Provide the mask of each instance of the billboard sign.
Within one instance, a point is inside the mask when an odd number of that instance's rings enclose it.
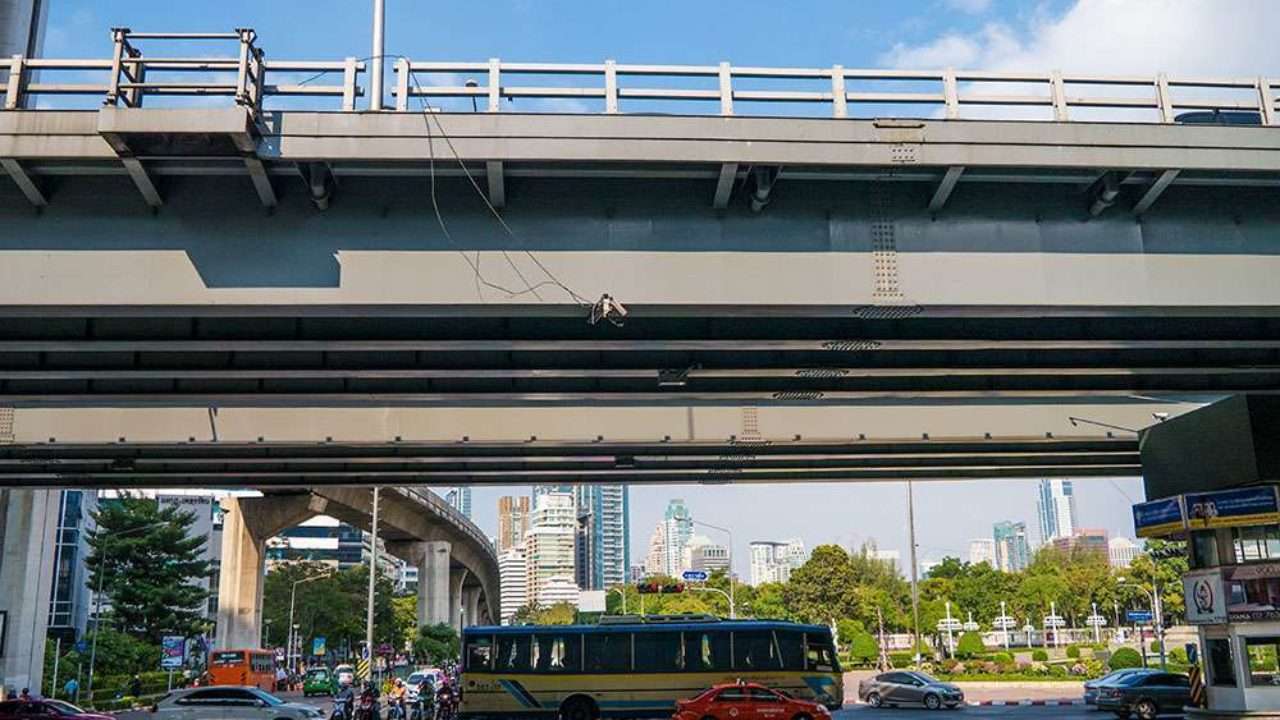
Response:
[[[1269,621],[1280,620],[1280,563],[1261,563],[1235,566],[1225,570],[1226,578],[1226,609],[1228,617],[1232,622],[1253,621]]]
[[[1280,506],[1274,486],[1261,486],[1206,493],[1191,493],[1184,496],[1188,528],[1201,529],[1280,523]]]
[[[1226,591],[1221,572],[1217,570],[1209,570],[1189,573],[1183,577],[1183,594],[1187,621],[1192,625],[1222,624],[1227,622],[1228,614]]]
[[[186,655],[185,650],[185,637],[171,635],[169,636],[163,636],[161,645],[162,653],[160,665],[162,669],[171,670],[181,668]]]
[[[1183,510],[1180,496],[1146,502],[1134,505],[1132,509],[1136,536],[1141,537],[1160,537],[1178,533],[1185,529]]]
[[[312,656],[322,656],[326,655],[326,636],[318,636],[313,639],[312,652]]]

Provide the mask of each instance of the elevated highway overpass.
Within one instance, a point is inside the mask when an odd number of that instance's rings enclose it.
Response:
[[[251,30],[224,36],[241,50],[224,58],[159,58],[140,48],[154,38],[119,30],[112,59],[0,59],[0,164],[12,182],[0,184],[0,403],[8,416],[8,444],[0,448],[0,480],[12,497],[39,498],[16,488],[176,485],[265,488],[271,512],[296,517],[323,510],[364,517],[352,485],[562,482],[720,482],[1128,475],[1140,472],[1134,430],[1227,394],[1280,390],[1280,152],[1275,79],[1143,77],[732,67],[397,62],[393,111],[364,113],[361,61],[266,61]],[[244,520],[238,628],[252,628],[254,552],[265,521]],[[1180,112],[1254,112],[1259,126],[1186,124]],[[395,540],[433,542],[408,511]],[[206,97],[202,108],[169,103],[182,94]],[[453,87],[467,73],[484,82]]]

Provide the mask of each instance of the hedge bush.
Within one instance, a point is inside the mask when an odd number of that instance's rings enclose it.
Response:
[[[1142,667],[1142,658],[1136,650],[1127,647],[1123,647],[1115,651],[1111,656],[1108,663],[1110,668],[1113,670],[1125,668]]]
[[[1014,660],[1013,656],[1009,653],[1005,652],[998,652],[993,655],[991,659],[998,664],[1012,664]]]
[[[1066,657],[1073,659],[1076,659],[1080,657],[1081,651],[1079,646],[1075,644],[1067,645],[1066,652]]]
[[[1038,662],[1047,662],[1049,658],[1048,659],[1048,654],[1045,650],[1041,649],[1035,649],[1032,653],[1032,660]]]
[[[986,649],[980,634],[976,632],[965,632],[960,637],[956,647],[956,656],[962,659],[969,659],[977,657],[985,653]]]
[[[912,663],[914,658],[912,653],[908,652],[894,652],[889,654],[889,662],[896,668],[900,668],[910,666]]]

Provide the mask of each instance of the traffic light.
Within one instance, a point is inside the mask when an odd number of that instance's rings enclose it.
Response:
[[[639,594],[678,594],[684,592],[685,588],[684,583],[670,583],[649,582],[637,584],[637,590]]]

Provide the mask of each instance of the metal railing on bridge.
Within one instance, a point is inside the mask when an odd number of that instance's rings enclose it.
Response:
[[[448,519],[482,547],[487,549],[496,559],[496,550],[487,536],[469,518],[438,495],[425,488],[402,486],[393,489],[418,502],[431,508],[433,512]]]
[[[472,99],[461,111],[499,113],[505,101],[541,101],[519,107],[523,111],[597,114],[652,113],[731,116],[737,114],[835,118],[905,116],[911,107],[923,107],[927,116],[957,119],[976,109],[982,119],[1038,119],[1068,121],[1134,120],[1173,123],[1181,111],[1254,112],[1260,124],[1280,125],[1280,77],[1221,78],[1156,75],[1097,75],[1054,72],[1019,72],[827,68],[779,68],[730,65],[649,65],[606,62],[595,64],[484,62],[425,62],[396,57],[392,93],[397,111],[442,110],[427,103]],[[306,109],[354,111],[366,62],[351,57],[338,61],[267,61],[251,28],[228,33],[167,34],[134,32],[121,28],[113,30],[114,57],[101,60],[69,60],[15,57],[0,60],[4,109],[36,107],[45,96],[100,97],[104,103],[141,107],[145,98],[168,96],[228,96],[257,111],[268,100],[276,110],[300,106],[304,98],[341,98],[338,108],[310,105]],[[222,58],[146,57],[135,44],[141,41],[227,40],[239,43],[238,54]],[[171,73],[197,73],[202,77],[190,83],[154,78]],[[276,76],[292,77],[310,75],[294,82],[269,82]],[[335,75],[335,84],[311,84],[316,80]],[[766,113],[749,112],[767,106]]]

